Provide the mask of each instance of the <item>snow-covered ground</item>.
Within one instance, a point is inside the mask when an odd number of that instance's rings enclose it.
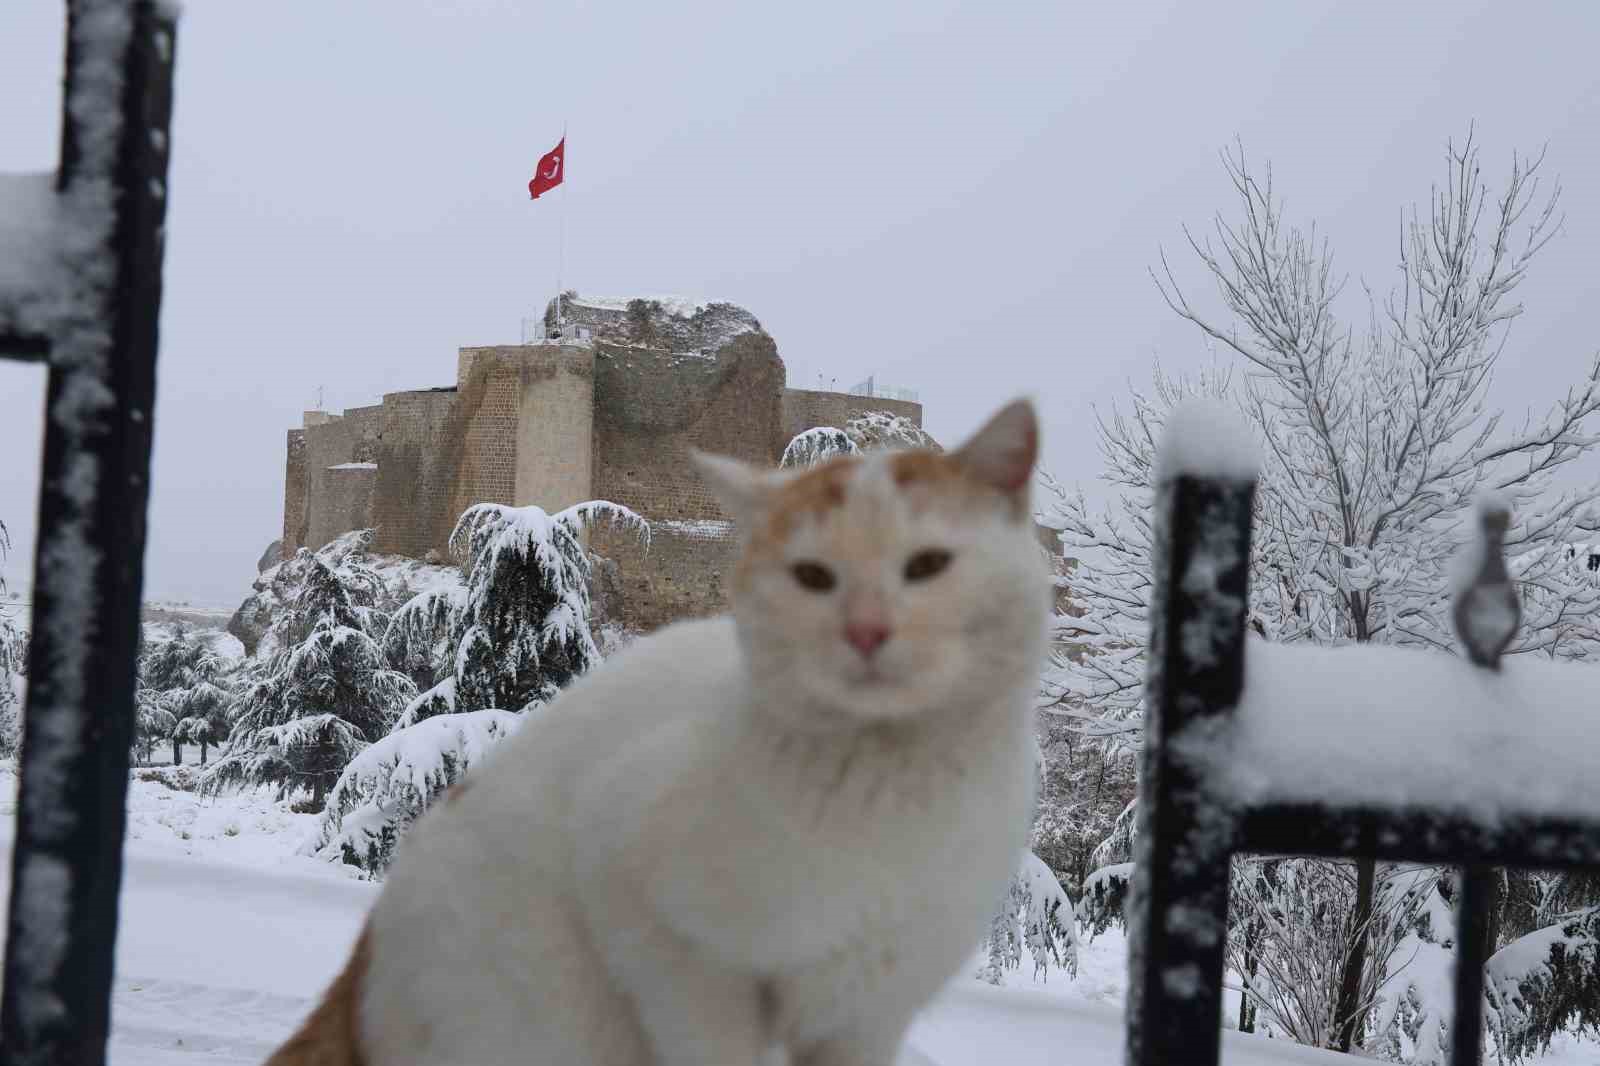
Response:
[[[346,869],[296,855],[296,846],[314,831],[315,816],[294,814],[262,794],[207,799],[143,778],[131,785],[124,889],[116,965],[110,1066],[238,1066],[259,1063],[300,1022],[316,995],[341,965],[378,887],[351,877]],[[966,977],[957,978],[913,1026],[900,1066],[1007,1066],[1059,1060],[1087,1066],[1121,1063],[1122,1000],[1126,984],[1124,942],[1114,931],[1085,946],[1076,979],[1054,971],[1046,983],[1033,983],[1026,964],[999,989]],[[1223,1061],[1241,1066],[1301,1063],[1348,1064],[1348,1057],[1227,1032]],[[1559,1042],[1542,1066],[1596,1066],[1600,1050],[1593,1042]],[[0,775],[0,843],[10,847],[15,780],[8,770]]]

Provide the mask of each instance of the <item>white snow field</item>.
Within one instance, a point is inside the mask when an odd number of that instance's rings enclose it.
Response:
[[[129,796],[129,826],[116,966],[110,1066],[256,1066],[291,1032],[340,965],[379,886],[352,878],[345,868],[295,854],[297,847],[315,830],[316,816],[293,814],[263,793],[206,800],[151,780],[134,780]],[[1029,965],[1008,974],[1008,987],[994,988],[965,976],[956,978],[913,1027],[899,1066],[1005,1066],[1051,1062],[1112,1066],[1122,1061],[1122,999],[1126,981],[1123,938],[1114,931],[1084,946],[1077,978],[1053,970],[1047,983],[1033,983]],[[1230,1032],[1224,1034],[1224,1061],[1239,1066],[1354,1062],[1348,1057]],[[1560,1042],[1540,1066],[1594,1066],[1600,1059],[1595,1043]],[[11,848],[15,779],[8,769],[0,771],[0,845]]]

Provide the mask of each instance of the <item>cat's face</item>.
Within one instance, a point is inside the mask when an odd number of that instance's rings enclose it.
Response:
[[[743,529],[744,551],[734,578],[734,613],[753,676],[767,690],[803,698],[782,701],[801,728],[829,729],[979,706],[1004,689],[1032,683],[1042,650],[1049,586],[1032,526],[1028,490],[1037,449],[1037,426],[1031,406],[1020,402],[1006,408],[959,450],[945,455],[909,450],[838,459],[798,473],[776,474],[724,459],[701,458],[702,468]]]

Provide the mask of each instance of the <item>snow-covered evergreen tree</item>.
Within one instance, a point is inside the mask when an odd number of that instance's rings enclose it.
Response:
[[[824,426],[805,430],[795,436],[785,448],[779,463],[780,468],[787,469],[802,468],[817,465],[831,458],[857,454],[860,450],[845,430]]]
[[[590,561],[580,538],[584,527],[595,521],[612,522],[648,538],[648,524],[631,510],[605,501],[590,501],[551,515],[536,506],[517,508],[482,503],[462,513],[449,542],[466,573],[465,590],[437,589],[419,594],[397,611],[384,639],[390,659],[418,677],[431,676],[434,684],[406,709],[402,721],[410,725],[437,714],[484,709],[519,710],[542,703],[600,659],[591,630]]]
[[[1557,492],[1555,476],[1594,448],[1593,415],[1600,410],[1600,363],[1591,361],[1543,419],[1512,426],[1487,407],[1488,384],[1505,346],[1506,327],[1522,310],[1509,299],[1555,226],[1555,196],[1537,199],[1538,160],[1515,160],[1503,195],[1492,199],[1480,178],[1475,145],[1449,150],[1447,181],[1434,193],[1427,220],[1413,214],[1403,227],[1401,284],[1387,299],[1371,298],[1365,334],[1340,321],[1342,285],[1325,244],[1285,223],[1267,174],[1251,172],[1241,152],[1225,159],[1240,201],[1241,222],[1217,218],[1214,242],[1189,235],[1189,244],[1218,290],[1229,318],[1217,319],[1188,301],[1167,264],[1157,281],[1168,304],[1246,372],[1237,388],[1223,372],[1187,384],[1158,376],[1154,394],[1135,396],[1131,413],[1101,420],[1102,447],[1117,500],[1102,513],[1056,486],[1045,520],[1085,562],[1071,589],[1084,615],[1060,620],[1091,653],[1054,662],[1045,689],[1057,712],[1077,718],[1091,735],[1139,735],[1150,585],[1150,468],[1164,415],[1182,395],[1196,392],[1229,397],[1263,444],[1251,565],[1250,627],[1266,639],[1333,644],[1379,642],[1453,649],[1448,570],[1475,496],[1490,489],[1512,502],[1515,518],[1505,540],[1523,607],[1523,624],[1507,653],[1600,658],[1600,589],[1570,557],[1570,545],[1591,541],[1600,491],[1592,486]],[[1382,947],[1369,934],[1351,941],[1332,1012],[1343,1021],[1337,1045],[1360,1044],[1369,1017],[1362,990],[1393,976],[1374,970]],[[1384,906],[1370,862],[1353,901],[1352,928],[1373,930]],[[1404,993],[1419,1002],[1429,989],[1419,984]],[[1410,892],[1401,898],[1423,911],[1428,905]]]
[[[429,808],[437,796],[456,783],[500,740],[516,730],[522,716],[499,710],[481,710],[460,714],[441,714],[394,732],[364,750],[352,760],[328,796],[317,834],[304,845],[301,852],[346,862],[376,877],[388,866],[397,843],[411,824]]]
[[[307,790],[313,810],[321,808],[326,794],[355,755],[385,735],[405,704],[415,696],[415,686],[404,674],[391,670],[373,633],[387,622],[371,604],[376,585],[357,562],[335,568],[308,556],[304,583],[296,599],[272,626],[273,647],[279,648],[242,693],[225,752],[204,775],[201,786],[212,793],[233,786],[274,785],[282,799]]]
[[[524,712],[541,705],[600,659],[591,631],[590,562],[580,537],[586,523],[608,520],[648,538],[648,525],[631,510],[603,501],[591,501],[551,515],[536,507],[512,508],[494,504],[476,505],[461,515],[450,541],[466,572],[466,588],[435,588],[419,593],[394,613],[383,641],[390,662],[429,686],[406,703],[387,738],[352,761],[334,789],[310,851],[362,867],[369,875],[380,875],[404,830],[494,742],[508,733],[517,719],[507,711]]]
[[[178,719],[167,709],[163,694],[153,691],[138,680],[135,691],[135,719],[132,748],[138,762],[148,764],[152,759],[154,749],[157,742],[171,742]]]
[[[144,746],[147,759],[150,742],[158,737],[173,743],[173,764],[182,763],[182,744],[211,744],[220,741],[227,730],[227,708],[232,698],[223,690],[230,664],[216,653],[206,635],[178,622],[168,637],[151,640],[148,632],[142,635],[137,671],[138,680],[136,744]],[[200,728],[198,723],[180,729],[181,720],[191,717],[204,718],[216,728]]]
[[[1490,958],[1486,967],[1488,1009],[1487,1022],[1501,1054],[1510,1061],[1532,1058],[1547,1051],[1553,1038],[1562,1031],[1590,1031],[1600,1037],[1600,873],[1575,871],[1521,873],[1524,910],[1503,923],[1505,945]]]
[[[991,921],[983,946],[985,961],[977,976],[991,984],[1002,984],[1004,971],[1018,969],[1026,952],[1033,965],[1032,975],[1036,981],[1047,981],[1051,966],[1066,971],[1069,977],[1077,975],[1079,945],[1072,903],[1049,867],[1035,855],[1025,851],[1007,892]]]

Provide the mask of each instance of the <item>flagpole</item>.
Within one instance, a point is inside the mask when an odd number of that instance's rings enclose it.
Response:
[[[557,323],[556,323],[558,335],[562,333],[562,276],[564,264],[565,224],[567,210],[565,202],[568,194],[561,194],[562,205],[559,211],[560,216],[558,224],[558,261],[556,295]],[[567,133],[567,124],[564,119],[561,142],[563,146],[561,161],[562,188],[566,186],[565,180],[565,169],[567,161],[567,155],[564,144]]]

